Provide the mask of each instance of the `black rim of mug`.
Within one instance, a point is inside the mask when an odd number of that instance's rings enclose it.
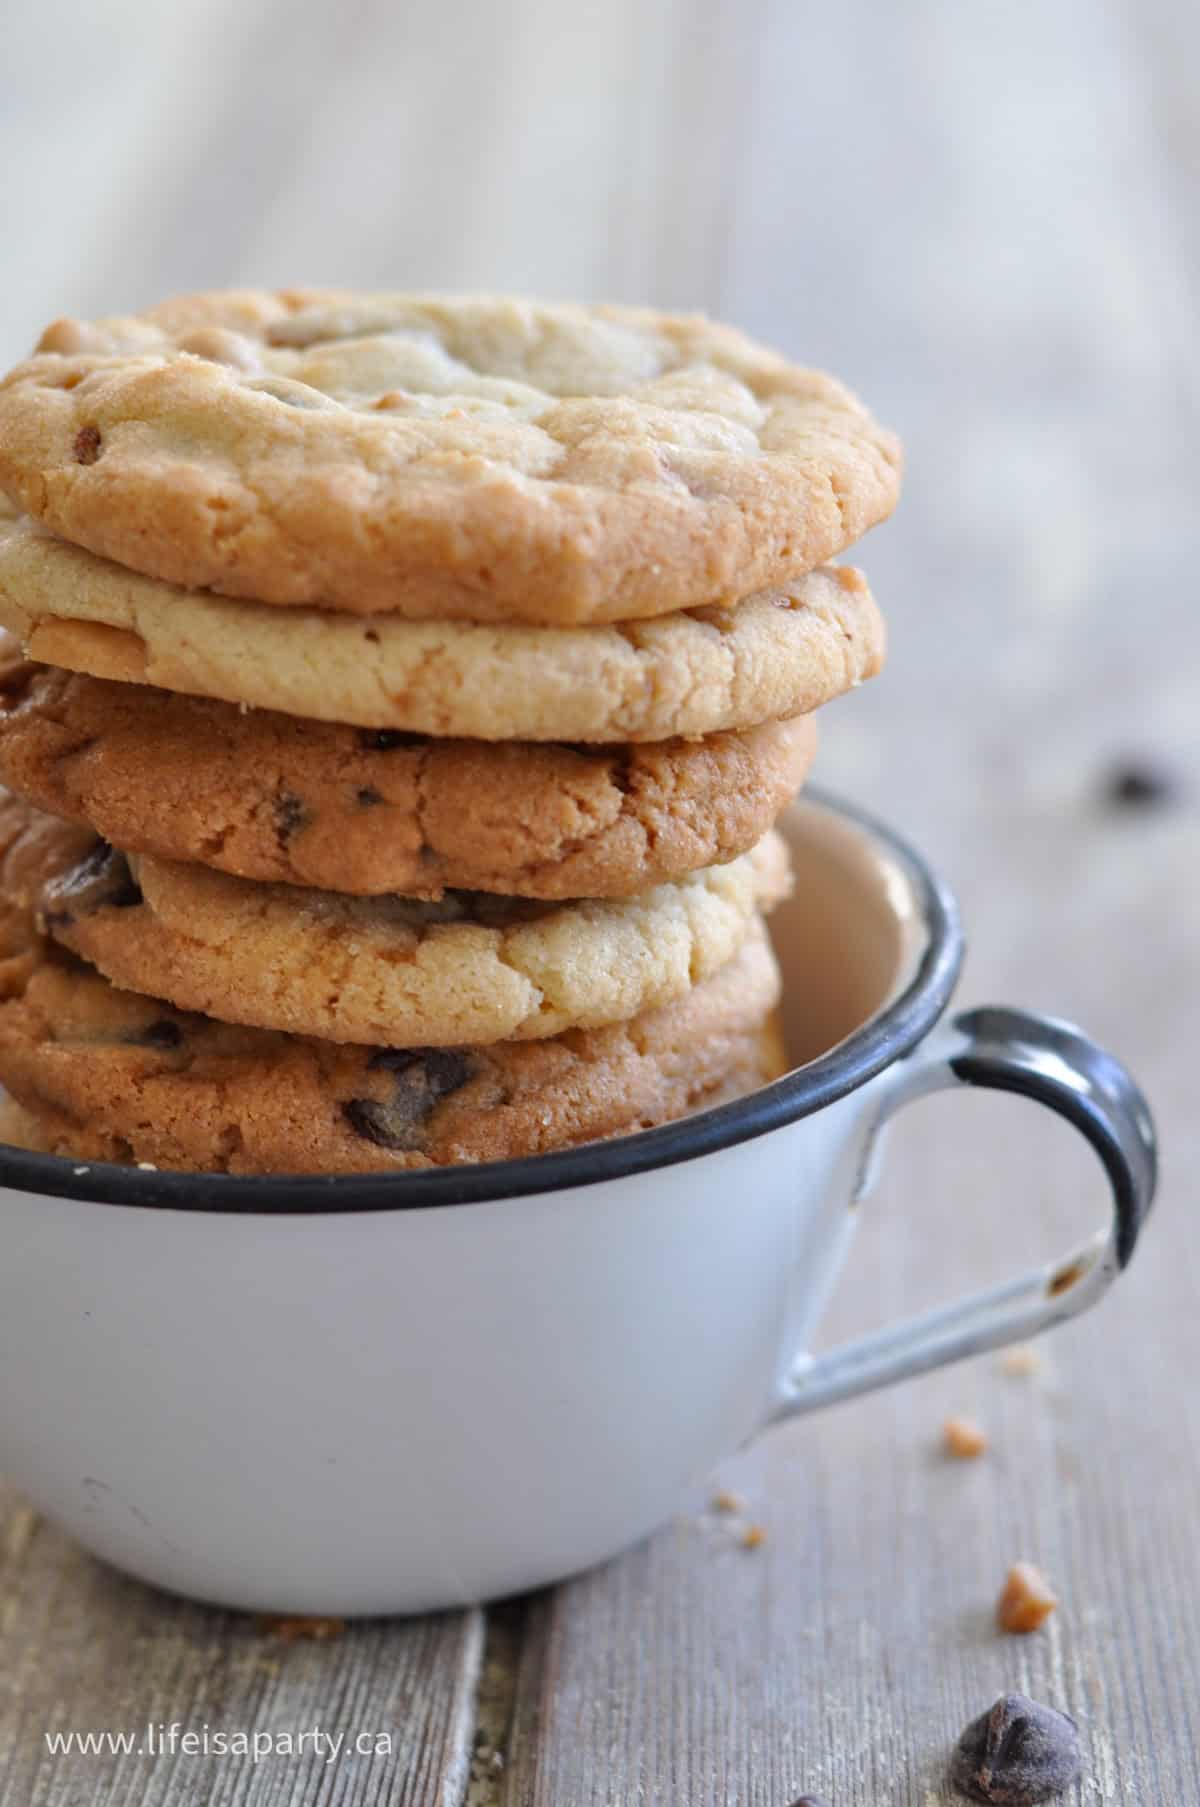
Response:
[[[853,1091],[917,1046],[944,1012],[960,970],[965,946],[954,894],[903,839],[868,813],[813,786],[802,798],[859,827],[904,869],[928,938],[916,972],[894,999],[827,1053],[736,1101],[659,1127],[566,1150],[475,1165],[363,1175],[242,1175],[172,1172],[31,1153],[0,1144],[0,1185],[14,1190],[99,1203],[186,1211],[290,1216],[412,1210],[491,1202],[580,1188],[693,1160],[763,1135],[813,1114]]]

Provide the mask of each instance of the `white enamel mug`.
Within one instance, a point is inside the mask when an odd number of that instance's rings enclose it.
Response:
[[[1154,1193],[1155,1141],[1147,1107],[1124,1068],[1067,1024],[1004,1009],[975,1010],[940,1024],[963,951],[953,901],[918,858],[887,831],[828,801],[807,800],[784,818],[798,870],[797,894],[775,917],[796,1069],[747,1098],[655,1131],[522,1161],[398,1176],[248,1178],[150,1173],[0,1149],[0,1468],[37,1506],[96,1554],[151,1582],[220,1605],[347,1617],[448,1607],[545,1584],[608,1557],[660,1524],[718,1461],[767,1424],[1040,1330],[1094,1303],[1129,1258]],[[880,1127],[903,1101],[957,1083],[1026,1092],[1075,1124],[1099,1152],[1114,1194],[1110,1224],[1054,1266],[814,1359],[803,1353],[845,1252]]]

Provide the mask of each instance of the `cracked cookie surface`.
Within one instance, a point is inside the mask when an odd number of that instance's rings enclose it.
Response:
[[[732,610],[706,609],[628,625],[557,628],[363,618],[310,609],[282,610],[182,589],[126,570],[56,537],[0,505],[0,618],[37,660],[111,679],[136,682],[316,719],[445,737],[611,743],[706,735],[812,711],[879,672],[886,642],[882,619],[862,574],[851,566],[815,570],[783,590],[763,592]]]
[[[804,717],[694,742],[677,740],[610,750],[574,746],[441,740],[304,720],[269,711],[242,712],[230,704],[85,676],[25,661],[13,639],[0,633],[0,781],[40,808],[88,827],[124,850],[210,865],[237,876],[365,895],[393,892],[436,898],[447,886],[547,898],[625,896],[739,855],[760,839],[803,780],[815,750],[815,724]]]
[[[494,297],[441,298],[318,290],[188,295],[133,317],[53,323],[32,356],[0,382],[0,485],[62,536],[132,568],[181,584],[277,604],[316,604],[358,613],[557,624],[636,619],[737,599],[815,568],[892,511],[899,490],[900,445],[843,386],[707,319],[615,306],[545,305]]]
[[[99,839],[80,858],[78,831],[7,795],[0,804],[0,875],[9,904],[32,910],[42,932],[99,968],[113,983],[233,1022],[348,1041],[406,1047],[549,1038],[567,1029],[622,1021],[681,995],[734,957],[757,917],[787,891],[791,874],[784,842],[772,831],[748,854],[626,899],[555,903],[453,890],[436,903],[400,897],[357,898],[287,885],[254,883],[201,866],[121,853]],[[52,878],[47,857],[25,860],[25,845],[52,839],[59,830],[65,857]]]
[[[554,1040],[465,1049],[366,1048],[228,1025],[113,986],[90,968],[43,947],[0,1005],[0,1077],[14,1096],[0,1096],[0,1141],[85,1160],[141,1161],[172,1169],[250,1173],[325,1172],[363,1173],[515,1158],[647,1128],[733,1098],[778,1076],[787,1066],[773,1012],[780,977],[762,929],[757,925],[733,961],[680,999],[608,1029],[569,1032]]]

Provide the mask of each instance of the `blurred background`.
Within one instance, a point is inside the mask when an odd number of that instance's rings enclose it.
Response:
[[[1186,796],[1197,749],[1197,301],[1200,12],[1187,0],[914,0],[906,6],[798,0],[217,0],[43,0],[6,9],[0,91],[4,281],[0,296],[0,359],[14,361],[53,315],[131,310],[176,291],[231,283],[490,288],[705,309],[847,379],[907,441],[909,475],[900,513],[858,551],[891,624],[892,656],[884,678],[826,713],[821,778],[885,813],[934,853],[965,895],[983,986],[1028,992],[1031,970],[1053,975],[1056,1003],[1128,1043],[1128,988],[1169,1011],[1197,964],[1192,940],[1147,963],[1144,925],[1177,914],[1197,874],[1192,812],[1113,810],[1104,801],[1113,768],[1134,755]]]

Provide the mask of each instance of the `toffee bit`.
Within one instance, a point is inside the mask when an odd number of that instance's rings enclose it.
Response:
[[[285,1643],[304,1641],[324,1642],[339,1638],[345,1631],[345,1621],[341,1618],[262,1615],[259,1620],[259,1630],[264,1635],[273,1637]]]
[[[1022,1561],[1014,1564],[1010,1569],[996,1608],[997,1625],[1003,1632],[1021,1635],[1033,1632],[1056,1610],[1059,1602],[1046,1578],[1035,1565]]]
[[[744,1504],[740,1496],[731,1491],[722,1489],[717,1491],[712,1497],[711,1506],[713,1511],[724,1514],[735,1514],[743,1510]]]
[[[745,1528],[740,1539],[742,1547],[749,1550],[757,1549],[765,1543],[767,1534],[765,1528],[756,1524],[751,1524]]]
[[[952,1416],[944,1422],[942,1433],[944,1450],[947,1455],[958,1460],[973,1460],[985,1453],[989,1446],[988,1437],[975,1420],[964,1416]]]

